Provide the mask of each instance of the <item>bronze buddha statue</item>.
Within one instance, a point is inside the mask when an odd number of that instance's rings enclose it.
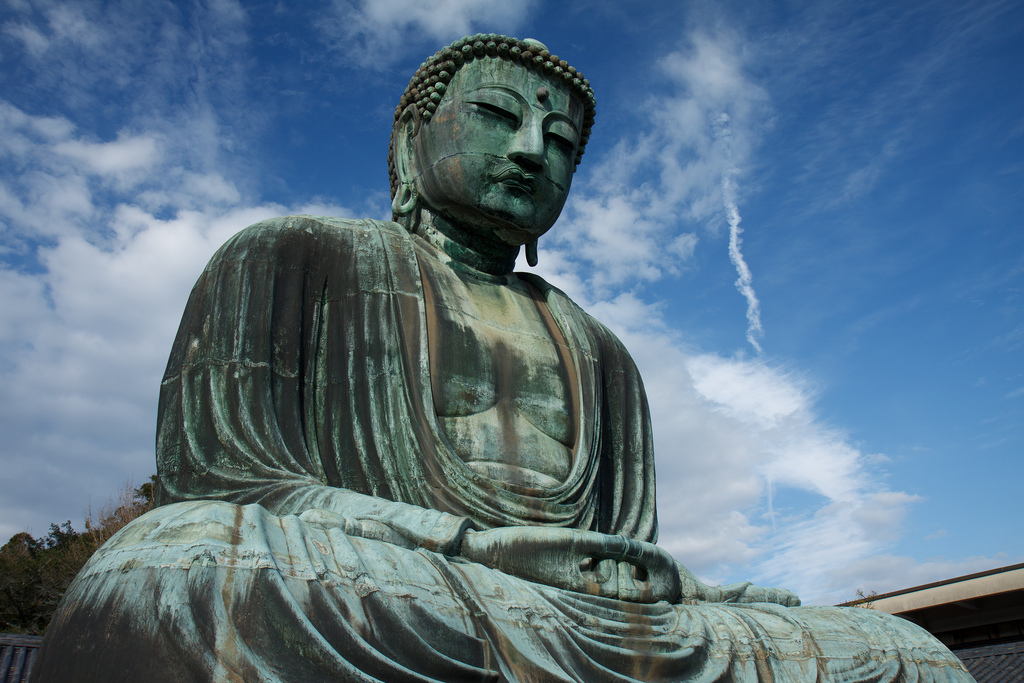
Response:
[[[33,681],[716,681],[720,680],[971,681],[960,662],[928,634],[908,622],[867,610],[803,607],[791,592],[742,584],[707,587],[657,545],[652,429],[641,379],[626,349],[611,332],[538,276],[512,272],[520,248],[536,261],[536,242],[559,216],[594,121],[594,95],[583,75],[536,42],[485,34],[457,41],[428,59],[413,78],[396,111],[390,152],[394,222],[297,216],[264,221],[241,231],[217,252],[192,291],[162,382],[157,447],[160,505],[111,539],[75,580],[49,630]]]

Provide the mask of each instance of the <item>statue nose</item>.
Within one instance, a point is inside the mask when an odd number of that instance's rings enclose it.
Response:
[[[543,132],[538,124],[530,121],[519,130],[507,155],[509,159],[524,168],[532,170],[540,170],[546,167],[546,157],[544,153],[544,145]]]

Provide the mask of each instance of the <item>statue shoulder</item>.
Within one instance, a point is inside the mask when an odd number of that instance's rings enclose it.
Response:
[[[208,277],[215,273],[234,272],[241,268],[255,272],[265,272],[296,267],[309,271],[318,271],[329,267],[339,268],[344,263],[375,261],[388,262],[388,256],[410,250],[411,239],[407,231],[397,223],[367,219],[356,219],[303,215],[294,215],[271,218],[255,223],[233,235],[213,255],[204,269]],[[351,258],[337,258],[347,254]]]
[[[408,239],[408,233],[397,223],[367,219],[353,219],[323,216],[303,215],[292,215],[264,219],[242,230],[227,241],[221,250],[250,249],[254,247],[279,248],[287,245],[296,246],[303,244],[323,246],[330,244],[339,245],[378,240],[383,236]]]
[[[299,215],[271,218],[251,225],[228,239],[209,260],[194,289],[198,298],[224,297],[230,292],[263,297],[303,292],[308,287],[324,287],[329,281],[332,291],[383,291],[391,287],[400,287],[403,291],[416,292],[417,275],[411,237],[403,227],[395,223],[366,219],[358,220],[328,217]]]

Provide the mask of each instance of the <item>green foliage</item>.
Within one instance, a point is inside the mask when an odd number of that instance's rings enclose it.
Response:
[[[127,482],[119,494],[94,515],[91,509],[87,512],[84,532],[75,531],[69,520],[61,524],[51,524],[47,535],[37,539],[25,532],[16,533],[0,549],[0,632],[40,635],[44,632],[61,598],[74,577],[97,549],[120,529],[152,508],[155,475],[148,482],[136,488]]]

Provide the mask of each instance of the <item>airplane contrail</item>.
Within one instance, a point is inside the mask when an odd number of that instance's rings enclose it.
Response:
[[[726,209],[729,228],[729,257],[738,275],[735,286],[747,301],[747,325],[746,338],[760,356],[762,348],[758,340],[764,333],[760,317],[760,304],[752,284],[752,273],[744,258],[741,250],[742,240],[740,236],[743,231],[740,225],[742,219],[738,209],[736,198],[736,181],[737,169],[732,165],[731,130],[729,126],[730,117],[724,112],[718,119],[715,126],[716,137],[722,144],[727,168],[723,169],[721,185],[724,209]]]

